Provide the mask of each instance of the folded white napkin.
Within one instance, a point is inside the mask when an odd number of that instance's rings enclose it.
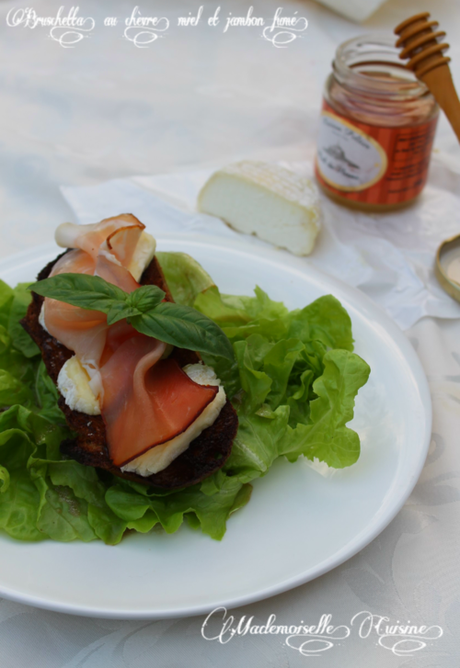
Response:
[[[363,22],[373,14],[386,0],[347,0],[347,3],[342,0],[316,0],[321,4],[354,21],[359,22]]]
[[[460,318],[460,305],[442,291],[434,275],[433,267],[436,248],[442,240],[460,232],[460,199],[455,193],[460,191],[460,175],[455,164],[448,164],[441,153],[433,158],[429,183],[417,205],[402,211],[385,214],[366,214],[338,206],[323,196],[324,225],[313,253],[304,260],[349,284],[358,287],[384,308],[402,329],[407,329],[424,316],[447,318]],[[244,236],[230,229],[219,219],[199,213],[194,208],[198,191],[212,171],[202,169],[186,172],[146,177],[142,176],[113,180],[90,187],[62,187],[62,191],[80,223],[90,223],[125,212],[134,213],[155,236],[185,233],[244,238],[248,244],[268,245],[252,236]],[[282,164],[312,178],[311,163]]]

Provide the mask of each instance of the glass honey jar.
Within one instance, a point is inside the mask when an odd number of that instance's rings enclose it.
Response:
[[[367,35],[349,40],[338,47],[333,64],[333,70],[326,82],[318,135],[315,168],[318,183],[325,193],[340,204],[369,211],[387,211],[408,205],[416,199],[426,183],[431,152],[439,110],[434,98],[423,82],[419,81],[402,63],[392,35]]]

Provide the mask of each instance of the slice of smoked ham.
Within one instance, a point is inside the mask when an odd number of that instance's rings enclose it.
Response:
[[[122,227],[112,232],[107,238],[107,245],[110,251],[120,262],[124,266],[128,266],[132,259],[137,245],[143,230],[144,226],[140,227],[141,226]]]
[[[115,249],[115,255],[117,255],[116,248],[121,238],[116,235],[121,231],[134,230],[135,237],[132,237],[130,242],[126,244],[126,249],[125,253],[129,254],[130,247],[134,251],[135,246],[140,235],[145,227],[138,219],[129,214],[123,214],[117,217],[106,219],[96,224],[87,225],[83,226],[71,223],[65,223],[59,226],[56,232],[55,238],[58,245],[65,248],[77,248],[83,250],[95,260],[104,244],[110,249],[110,239],[112,238]],[[135,243],[131,242],[135,238]]]
[[[202,386],[191,380],[173,359],[160,359],[166,348],[166,344],[136,333],[122,343],[101,370],[104,393],[102,407],[102,414],[106,428],[110,457],[115,465],[121,467],[153,447],[171,440],[187,429],[216,397],[219,388],[215,386]]]
[[[91,229],[85,233],[84,227],[68,223],[63,226],[67,229],[65,236],[72,245],[78,249],[70,251],[58,260],[53,269],[51,276],[64,273],[79,273],[96,275],[128,292],[135,290],[139,285],[118,258],[110,253],[107,242],[107,235],[119,240],[118,231],[129,249],[124,260],[129,263],[144,226],[140,223],[126,227],[126,220],[119,220],[119,231],[113,218],[108,221],[89,226]],[[97,311],[91,311],[46,298],[45,303],[45,324],[49,333],[75,353],[91,374],[91,369],[98,366],[106,343],[107,325],[106,315]]]
[[[69,349],[75,352],[81,362],[90,365],[97,365],[104,349],[106,340],[107,320],[106,315],[100,312],[80,308],[46,297],[44,304],[45,322],[48,332]],[[57,261],[50,276],[62,273],[71,273],[94,274],[95,262],[88,254],[81,250],[74,250],[67,253]]]
[[[140,286],[125,267],[118,264],[104,254],[100,254],[97,259],[94,274],[101,277],[108,282],[116,285],[126,292],[130,293]]]
[[[124,320],[108,327],[105,314],[76,307],[46,297],[44,316],[48,332],[75,353],[90,375],[93,389],[99,397],[102,416],[105,424],[110,457],[116,466],[122,466],[151,448],[169,441],[185,431],[215,398],[218,392],[218,386],[203,386],[191,380],[174,359],[161,359],[167,344],[141,334]],[[63,273],[80,273],[98,275],[128,293],[140,286],[126,268],[132,258],[144,226],[132,216],[126,214],[91,226],[77,226],[69,223],[59,227],[55,238],[58,243],[75,249],[65,254],[55,265],[51,275]]]

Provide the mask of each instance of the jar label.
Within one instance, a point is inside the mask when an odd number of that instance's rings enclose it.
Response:
[[[397,204],[413,198],[421,191],[426,181],[430,156],[437,120],[437,115],[425,124],[402,127],[378,127],[355,121],[337,114],[328,103],[324,100],[317,143],[316,175],[320,183],[329,190],[347,199],[370,204]]]

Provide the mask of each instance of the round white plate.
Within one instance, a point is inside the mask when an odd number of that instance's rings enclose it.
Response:
[[[298,586],[334,568],[358,552],[386,527],[403,505],[418,479],[427,453],[431,430],[431,404],[427,382],[416,354],[402,332],[367,297],[310,267],[308,260],[296,258],[284,251],[263,249],[221,239],[185,236],[159,239],[159,250],[187,251],[201,263],[225,293],[250,294],[257,283],[275,300],[283,301],[290,309],[302,307],[323,294],[334,293],[351,315],[357,351],[372,367],[369,383],[359,392],[352,427],[359,433],[363,450],[356,465],[324,477],[305,462],[278,461],[264,478],[255,481],[250,504],[229,518],[226,535],[220,543],[185,526],[172,536],[156,531],[146,535],[128,535],[117,547],[105,546],[102,542],[65,544],[49,541],[28,544],[14,541],[5,535],[0,535],[0,595],[24,603],[67,613],[114,618],[161,618],[202,614],[222,605],[229,608],[259,600]],[[0,261],[0,276],[11,284],[34,279],[38,271],[58,253],[56,247],[46,246]]]

